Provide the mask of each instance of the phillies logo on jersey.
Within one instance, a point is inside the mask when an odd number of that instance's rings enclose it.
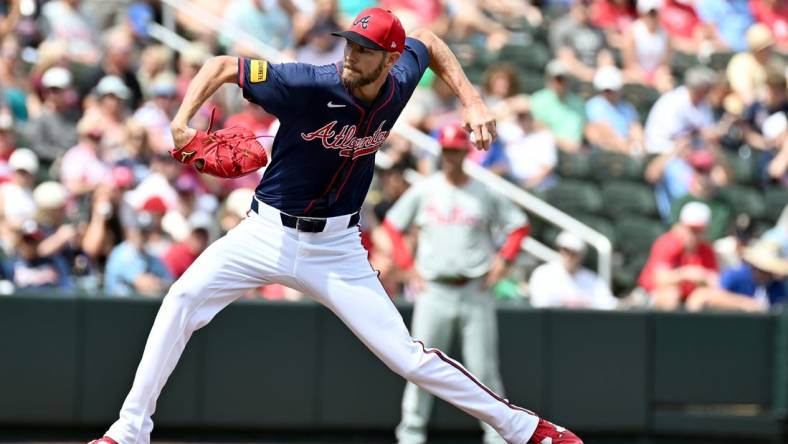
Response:
[[[310,133],[301,133],[302,140],[311,141],[316,139],[320,140],[324,148],[329,149],[335,149],[339,150],[339,155],[343,157],[351,157],[355,160],[356,158],[376,152],[380,147],[389,135],[389,131],[384,131],[383,126],[386,121],[382,121],[376,130],[373,134],[365,137],[355,137],[357,129],[355,125],[344,125],[338,133],[334,131],[337,121],[335,120]]]

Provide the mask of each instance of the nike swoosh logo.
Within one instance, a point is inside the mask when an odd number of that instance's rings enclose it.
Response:
[[[335,104],[331,102],[333,101],[329,101],[326,105],[330,108],[339,108],[346,107],[346,105],[344,104]]]

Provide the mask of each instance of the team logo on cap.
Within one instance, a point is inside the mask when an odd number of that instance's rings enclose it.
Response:
[[[360,24],[363,29],[367,29],[369,21],[370,21],[372,15],[368,15],[357,19],[353,22],[354,27],[355,26]]]

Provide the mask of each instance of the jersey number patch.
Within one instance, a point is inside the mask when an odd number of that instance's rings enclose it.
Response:
[[[268,63],[264,60],[252,60],[250,63],[250,83],[257,83],[266,81],[267,77],[267,67]]]

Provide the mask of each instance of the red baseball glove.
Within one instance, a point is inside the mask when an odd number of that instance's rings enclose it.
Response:
[[[172,156],[181,163],[192,166],[203,173],[222,178],[236,178],[253,172],[266,165],[268,161],[267,154],[255,135],[248,128],[236,126],[211,133],[213,119],[213,111],[207,131],[198,131],[192,139],[184,146],[170,151]]]

